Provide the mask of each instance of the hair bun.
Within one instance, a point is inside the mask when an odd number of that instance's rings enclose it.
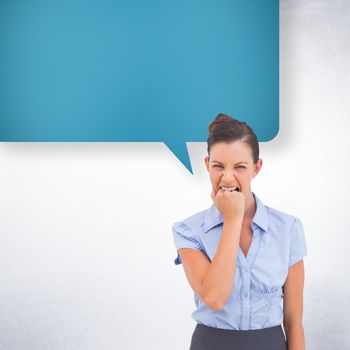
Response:
[[[215,128],[218,125],[224,123],[231,123],[236,121],[238,120],[226,114],[220,113],[219,113],[213,121],[209,124],[208,129],[210,133],[214,127]]]
[[[210,156],[210,151],[212,146],[220,142],[224,142],[228,143],[238,141],[245,142],[251,148],[254,165],[258,162],[259,158],[259,143],[256,135],[252,129],[247,123],[231,117],[228,115],[221,113],[216,116],[216,118],[208,125],[209,133],[207,144],[207,148],[209,158]]]

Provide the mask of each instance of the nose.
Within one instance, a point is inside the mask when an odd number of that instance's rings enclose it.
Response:
[[[233,171],[227,170],[228,171],[224,171],[221,178],[221,183],[224,185],[228,186],[233,185],[238,183],[237,179]]]

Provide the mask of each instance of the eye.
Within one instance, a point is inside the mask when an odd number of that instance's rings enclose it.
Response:
[[[245,169],[245,166],[241,165],[239,166],[237,166],[237,168],[241,168]]]
[[[222,168],[222,166],[217,164],[212,167]]]

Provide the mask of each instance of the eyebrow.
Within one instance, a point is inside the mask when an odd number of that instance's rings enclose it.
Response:
[[[224,164],[218,161],[213,160],[212,162],[218,163],[219,164],[224,165]],[[239,162],[234,165],[237,165],[243,163],[247,164],[249,163],[245,162],[241,161],[243,162]]]

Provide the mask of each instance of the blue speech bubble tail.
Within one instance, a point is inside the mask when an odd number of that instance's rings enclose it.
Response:
[[[167,141],[163,143],[167,144],[166,145],[171,151],[186,168],[193,176],[193,173],[191,165],[191,161],[190,159],[186,142],[175,142]]]

